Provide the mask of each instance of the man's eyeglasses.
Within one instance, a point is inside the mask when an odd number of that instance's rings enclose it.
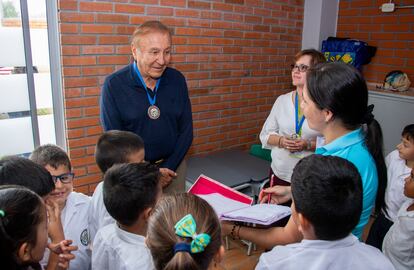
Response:
[[[307,65],[302,64],[296,65],[297,64],[292,64],[291,67],[293,71],[296,69],[300,72],[306,72],[309,68],[309,66]]]
[[[52,174],[52,178],[55,184],[59,179],[62,182],[60,183],[66,184],[71,183],[74,178],[74,173],[66,173],[64,174],[59,175],[57,176],[53,176]]]

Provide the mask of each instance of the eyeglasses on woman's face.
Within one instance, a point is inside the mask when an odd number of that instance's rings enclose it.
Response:
[[[300,72],[306,72],[309,68],[309,66],[307,65],[302,64],[296,65],[298,64],[293,64],[291,65],[292,71],[298,70]]]

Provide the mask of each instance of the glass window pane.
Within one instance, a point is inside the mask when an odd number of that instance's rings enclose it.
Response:
[[[5,74],[0,76],[0,113],[4,113],[24,111],[29,111],[30,109],[28,92],[27,85],[27,78],[26,74]]]
[[[36,99],[37,109],[39,109],[50,108],[52,113],[53,104],[52,101],[52,94],[50,72],[46,72],[42,73],[35,73],[34,75],[34,79],[36,91]]]
[[[34,148],[33,137],[32,132],[31,117],[18,117],[20,118],[6,119],[0,119],[0,157],[7,155],[19,154],[23,154],[30,153]]]
[[[20,2],[17,0],[1,0],[1,8],[0,39],[2,43],[2,48],[0,51],[0,156],[16,154],[23,154],[31,152],[34,147],[32,125],[30,115],[30,110],[27,78],[22,26],[20,10]]]
[[[32,0],[21,3],[27,3],[27,13],[21,14],[20,5],[20,0],[0,0],[0,38],[2,45],[0,52],[0,156],[15,154],[28,154],[36,146],[32,134],[39,134],[40,144],[51,143],[56,143],[56,136],[53,103],[58,101],[52,99],[52,91],[57,91],[57,97],[60,97],[60,89],[52,89],[50,61],[48,38],[48,28],[46,16],[46,0]],[[32,61],[32,65],[29,70],[33,70],[33,78],[27,75],[26,58],[25,50]],[[22,17],[25,21],[28,14],[29,31],[23,31],[22,24]],[[30,33],[30,43],[25,45],[23,35]],[[38,128],[34,123],[36,119],[31,117],[31,109],[37,117]],[[63,127],[59,126],[59,132],[63,131]],[[59,137],[60,145],[64,140]],[[52,27],[56,23],[52,19]],[[30,84],[33,79],[34,85]]]
[[[0,33],[0,37],[2,49],[0,51],[0,67],[21,67],[25,66],[25,58],[24,49],[23,34],[21,26],[20,0],[1,0],[1,6],[2,10],[0,13],[1,18]]]
[[[32,52],[32,57],[34,69],[34,79],[36,99],[39,130],[40,142],[41,144],[50,143],[56,144],[56,142],[53,113],[52,90],[51,86],[50,71],[49,50],[46,13],[46,1],[42,0],[32,0],[27,2],[28,4],[28,9],[30,25],[31,46]]]
[[[56,133],[54,132],[55,128],[53,116],[53,114],[49,113],[50,114],[42,115],[38,114],[38,120],[40,136],[40,144],[46,144],[51,143],[55,144],[56,142]]]

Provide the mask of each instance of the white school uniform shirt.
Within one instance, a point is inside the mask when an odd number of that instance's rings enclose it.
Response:
[[[146,269],[150,270],[155,269],[150,251],[145,244],[145,237],[125,231],[119,228],[117,224],[110,224],[98,230],[98,231],[95,237],[92,256],[92,270],[131,270]]]
[[[386,156],[387,174],[387,186],[385,196],[385,204],[387,207],[387,213],[382,211],[386,218],[395,223],[397,216],[398,212],[402,205],[406,202],[412,200],[404,195],[404,187],[405,179],[409,176],[411,172],[411,168],[406,166],[406,161],[400,158],[398,150],[395,150]]]
[[[71,252],[76,258],[70,261],[69,270],[86,270],[91,269],[91,239],[90,239],[88,218],[90,202],[90,197],[81,193],[71,192],[66,200],[66,204],[61,213],[61,220],[64,232],[65,239],[68,239],[73,241],[72,245],[76,245],[79,249]],[[47,265],[49,257],[49,250],[45,249],[45,254],[41,262],[42,265]]]
[[[397,218],[395,222],[391,227],[384,238],[383,245],[382,249],[384,253],[398,270],[408,269],[413,270],[414,268],[414,211],[407,211],[407,208],[414,203],[412,199],[403,204],[398,214]]]
[[[277,98],[270,113],[263,126],[259,137],[262,144],[262,148],[271,150],[271,156],[272,158],[271,167],[276,176],[283,180],[290,182],[293,169],[300,159],[313,153],[310,151],[304,151],[297,153],[291,153],[287,150],[271,145],[267,144],[270,135],[289,136],[296,133],[295,116],[295,106],[292,101],[292,97],[294,90]],[[319,133],[309,128],[307,121],[305,118],[301,132],[301,139],[315,139]]]
[[[392,270],[394,268],[390,261],[377,249],[361,242],[354,235],[350,235],[342,239],[334,241],[312,240],[303,240],[299,243],[291,244],[284,246],[276,246],[269,252],[263,253],[260,258],[255,270],[268,270],[272,269],[277,270],[305,270],[322,270],[326,269],[333,270],[355,270],[359,269],[368,270]]]
[[[98,230],[106,225],[115,223],[115,221],[110,215],[107,211],[103,201],[103,181],[96,186],[95,190],[91,199],[91,203],[89,217],[89,221],[90,233],[92,241],[93,242],[95,236]]]

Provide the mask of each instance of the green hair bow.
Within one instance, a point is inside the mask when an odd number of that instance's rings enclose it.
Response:
[[[197,234],[196,231],[196,223],[192,215],[190,214],[185,215],[180,221],[178,221],[174,227],[175,229],[175,234],[182,237],[188,238],[192,238],[191,244],[190,247],[191,253],[199,253],[203,251],[204,251],[205,247],[209,244],[211,239],[209,235],[205,233]]]

